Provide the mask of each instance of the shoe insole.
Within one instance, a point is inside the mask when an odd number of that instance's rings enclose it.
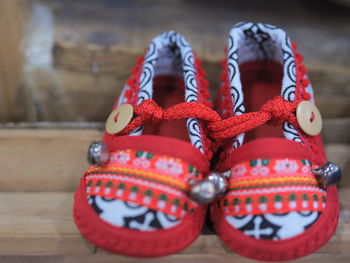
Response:
[[[174,105],[184,102],[185,94],[184,80],[180,77],[167,75],[162,75],[154,77],[153,82],[153,99],[158,105],[164,109],[168,108]],[[162,121],[157,124],[148,123],[144,125],[143,135],[144,134],[158,135],[162,136],[171,137],[187,141],[189,141],[189,138],[186,126],[186,120],[173,120],[169,121]]]
[[[281,64],[271,61],[256,61],[252,62],[247,62],[240,65],[241,81],[242,82],[246,113],[258,111],[263,104],[274,97],[280,95],[281,91],[283,71]],[[263,137],[283,137],[282,126],[272,126],[266,124],[246,133],[245,140],[246,142]]]

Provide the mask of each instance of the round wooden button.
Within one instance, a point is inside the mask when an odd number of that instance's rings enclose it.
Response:
[[[303,101],[298,104],[296,111],[296,115],[298,123],[303,131],[307,134],[311,136],[313,136],[317,135],[321,132],[322,126],[322,118],[320,113],[316,106],[312,103],[308,101]]]
[[[110,135],[116,134],[123,130],[128,124],[131,120],[133,116],[133,109],[132,105],[128,104],[121,104],[123,105],[119,105],[116,109],[112,111],[107,120],[105,130],[106,128],[107,133],[112,134]]]

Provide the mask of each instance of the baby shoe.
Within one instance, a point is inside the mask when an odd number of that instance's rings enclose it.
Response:
[[[302,63],[302,57],[296,50],[296,45],[290,42],[289,38],[282,29],[266,24],[242,22],[234,26],[230,33],[226,60],[222,64],[224,69],[220,93],[217,99],[219,113],[226,120],[207,124],[222,151],[215,169],[227,177],[228,183],[228,190],[225,195],[211,205],[211,217],[216,231],[226,245],[234,251],[249,258],[267,261],[281,261],[294,259],[311,253],[323,246],[330,238],[334,232],[338,221],[339,205],[336,184],[340,179],[341,173],[339,168],[332,163],[327,162],[320,133],[322,122],[320,114],[314,103],[313,91]]]
[[[74,211],[74,219],[77,226],[86,239],[101,249],[125,255],[140,257],[160,256],[174,253],[190,245],[199,236],[205,218],[206,206],[200,205],[191,198],[191,186],[197,185],[208,171],[211,157],[210,142],[202,122],[192,113],[199,109],[210,110],[208,83],[204,78],[204,72],[201,68],[201,63],[195,56],[187,40],[176,32],[167,31],[153,39],[144,56],[140,58],[107,120],[102,142],[93,142],[89,149],[88,158],[91,164],[83,176],[75,194]]]

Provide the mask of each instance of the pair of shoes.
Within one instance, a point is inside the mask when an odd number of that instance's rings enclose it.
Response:
[[[337,166],[327,161],[320,135],[322,120],[319,112],[314,103],[313,92],[302,63],[302,58],[284,31],[271,25],[256,23],[238,23],[230,32],[226,57],[223,63],[222,83],[216,99],[215,111],[212,107],[205,73],[186,39],[176,32],[168,31],[156,37],[149,46],[144,56],[139,58],[136,65],[108,119],[102,142],[93,142],[89,149],[90,166],[82,178],[75,195],[74,219],[82,234],[92,243],[105,250],[125,255],[140,257],[151,257],[167,255],[182,250],[191,244],[200,234],[208,206],[215,231],[229,248],[244,256],[258,260],[279,261],[294,259],[312,253],[326,243],[334,232],[338,221],[339,203],[335,184],[340,180],[341,172]]]

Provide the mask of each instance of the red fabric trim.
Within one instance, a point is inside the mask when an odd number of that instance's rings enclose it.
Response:
[[[129,88],[125,93],[124,95],[127,100],[126,103],[128,103],[132,105],[136,105],[139,92],[140,80],[141,73],[144,60],[144,56],[139,56],[137,59],[136,66],[133,67],[131,71],[131,75],[126,82],[126,83],[129,87]],[[113,109],[117,107],[116,103],[113,108]]]
[[[196,78],[198,89],[198,100],[199,102],[204,104],[209,107],[212,107],[212,104],[209,99],[210,97],[209,88],[208,90],[209,84],[209,82],[205,79],[206,73],[202,68],[202,64],[201,60],[196,57],[198,56],[194,56],[195,58],[195,63],[196,74]]]
[[[75,194],[75,200],[73,210],[74,216],[74,220],[81,233],[92,243],[104,250],[130,256],[139,257],[153,257],[162,256],[175,253],[189,246],[200,234],[204,221],[206,211],[206,207],[202,206],[196,209],[193,214],[189,215],[182,219],[178,225],[168,229],[147,232],[122,228],[114,226],[102,220],[87,202],[86,191],[84,184],[84,177],[82,178]]]
[[[193,166],[191,166],[182,159],[170,157],[162,154],[161,155],[145,151],[137,151],[129,149],[125,149],[115,152],[111,152],[109,161],[103,166],[91,166],[85,173],[85,180],[86,190],[88,195],[101,196],[107,198],[117,199],[136,203],[139,205],[163,212],[181,219],[188,213],[192,213],[199,204],[190,198],[190,186],[188,182],[193,180],[197,181],[203,180],[203,175]]]
[[[322,189],[320,189],[318,181],[312,171],[312,164],[307,160],[296,159],[288,157],[288,158],[275,159],[267,158],[240,162],[234,165],[231,170],[231,175],[228,179],[228,191],[225,197],[218,201],[222,210],[225,215],[246,215],[255,214],[282,213],[294,211],[323,211],[326,204],[326,192]]]
[[[327,189],[327,204],[325,209],[318,220],[307,230],[304,233],[291,238],[279,241],[265,240],[259,240],[249,236],[236,229],[229,224],[221,213],[220,209],[216,204],[211,206],[211,217],[214,224],[214,228],[216,232],[227,246],[235,252],[252,259],[267,261],[281,261],[290,260],[302,257],[315,251],[322,247],[332,236],[336,228],[339,215],[339,204],[337,188],[334,186]]]
[[[198,101],[211,108],[213,107],[212,103],[210,101],[209,82],[206,80],[205,75],[206,77],[206,73],[202,68],[202,63],[200,59],[199,60],[195,54],[194,55],[195,61],[195,65],[196,73],[195,71],[197,84],[198,92]],[[207,157],[209,160],[212,158],[213,152],[213,144],[212,140],[208,137],[209,132],[204,121],[200,120],[199,119],[200,124],[199,126],[205,153],[206,153]]]
[[[306,159],[318,165],[323,164],[326,160],[325,156],[321,153],[317,153],[312,152],[309,148],[297,142],[296,142],[282,138],[260,138],[242,145],[234,151],[226,158],[221,160],[218,164],[216,168],[217,170],[222,172],[232,168],[233,164],[243,161],[248,161],[253,159],[268,158],[287,158]]]
[[[230,92],[230,85],[228,73],[228,60],[226,59],[221,62],[221,66],[223,70],[220,76],[221,81],[221,85],[220,92],[218,92],[216,99],[216,109],[217,107],[219,114],[224,118],[228,118],[235,114],[234,113],[233,109],[234,107]],[[226,57],[227,55],[227,50],[226,52]]]
[[[292,43],[293,54],[294,56],[296,67],[296,85],[295,98],[298,99],[310,100],[311,96],[306,90],[309,84],[309,80],[306,77],[307,71],[306,67],[302,64],[303,60],[303,56],[297,51],[297,47],[296,43]],[[314,136],[310,136],[298,130],[298,134],[300,138],[301,138],[305,145],[309,146],[315,153],[322,152],[322,145],[319,144],[319,140]]]
[[[112,136],[105,131],[103,141],[108,145],[109,151],[114,151],[126,149],[130,149],[140,151],[147,151],[159,154],[161,154],[176,158],[179,158],[192,165],[196,167],[200,172],[205,173],[209,170],[209,162],[207,158],[196,148],[189,143],[178,139],[167,137],[150,135],[132,136]]]
[[[228,61],[226,57],[221,63],[222,73],[221,71],[220,77],[221,81],[220,86],[221,84],[220,89],[216,96],[215,101],[215,108],[220,115],[223,119],[226,119],[234,115],[233,105],[233,101],[230,92],[230,85],[228,73]],[[231,152],[232,148],[230,147],[233,143],[234,139],[230,138],[220,142],[220,146],[219,144],[214,142],[214,148],[219,148],[219,147],[223,148],[225,153],[227,154]],[[225,53],[227,58],[227,48],[225,48]]]

